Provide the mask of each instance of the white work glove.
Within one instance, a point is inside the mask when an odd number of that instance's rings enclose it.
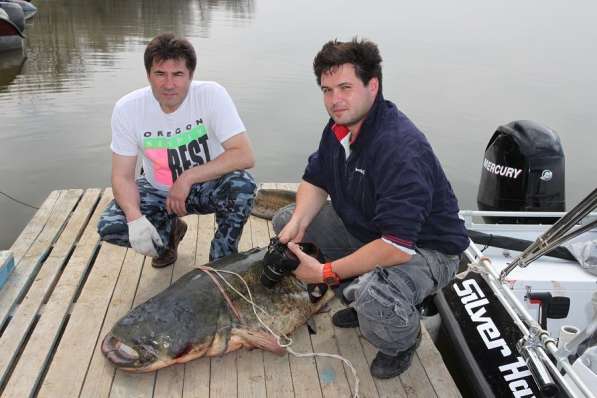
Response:
[[[145,216],[143,216],[133,221],[128,223],[129,242],[132,248],[141,254],[152,257],[158,257],[155,244],[159,247],[164,245],[155,227],[149,222]]]

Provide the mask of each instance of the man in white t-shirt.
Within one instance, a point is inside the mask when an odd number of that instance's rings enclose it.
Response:
[[[214,82],[192,80],[196,64],[196,56],[192,45],[185,39],[167,33],[156,36],[145,49],[144,61],[150,86],[131,92],[116,103],[112,117],[112,186],[115,200],[107,206],[98,224],[98,231],[102,240],[119,245],[130,247],[142,254],[153,257],[152,266],[160,268],[176,262],[178,245],[188,226],[178,218],[188,214],[203,214],[214,213],[218,227],[211,244],[210,261],[236,252],[240,235],[254,201],[255,181],[245,169],[253,167],[254,157],[248,136],[231,98],[223,87]],[[141,155],[143,175],[135,180],[137,157]]]

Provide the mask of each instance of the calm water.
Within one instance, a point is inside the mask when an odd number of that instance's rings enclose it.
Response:
[[[258,161],[254,173],[258,181],[298,181],[308,155],[316,146],[326,117],[311,69],[312,59],[323,43],[331,38],[349,39],[356,34],[378,42],[384,59],[384,92],[427,134],[445,168],[463,208],[476,208],[476,194],[484,147],[497,126],[518,119],[531,119],[558,131],[566,153],[567,201],[570,207],[597,185],[595,154],[597,130],[597,30],[594,23],[597,2],[509,1],[484,4],[474,1],[438,2],[314,0],[302,1],[258,0],[233,1],[167,0],[33,0],[40,10],[27,27],[26,60],[14,55],[0,57],[0,190],[38,207],[52,189],[102,187],[110,185],[110,116],[114,102],[125,93],[147,84],[141,56],[148,40],[158,33],[171,30],[188,37],[196,47],[199,56],[196,79],[218,81],[226,87],[234,99],[252,139]],[[0,196],[0,249],[9,247],[35,211]]]

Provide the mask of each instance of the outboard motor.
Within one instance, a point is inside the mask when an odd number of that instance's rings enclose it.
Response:
[[[565,160],[563,150],[557,133],[532,121],[522,120],[499,126],[487,145],[483,162],[477,201],[479,210],[498,211],[565,211]],[[553,223],[557,218],[535,218],[485,217],[485,222],[500,223]]]

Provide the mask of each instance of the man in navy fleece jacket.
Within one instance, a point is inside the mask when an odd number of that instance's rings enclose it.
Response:
[[[415,307],[428,295],[445,286],[452,278],[458,266],[460,256],[469,243],[463,223],[458,217],[457,200],[439,162],[426,138],[406,116],[391,102],[384,99],[382,93],[381,55],[373,42],[355,39],[350,42],[331,41],[325,44],[314,60],[314,72],[323,94],[324,104],[331,118],[324,129],[318,150],[310,156],[302,181],[298,188],[296,204],[283,209],[274,217],[273,224],[279,237],[298,257],[301,262],[295,273],[296,277],[307,283],[326,283],[331,286],[342,286],[337,290],[351,306],[338,312],[332,318],[335,325],[341,327],[360,327],[363,334],[379,351],[371,366],[371,374],[378,378],[396,377],[408,368],[420,339],[419,313]],[[294,242],[309,241],[318,245],[329,262],[323,264],[303,253]]]

